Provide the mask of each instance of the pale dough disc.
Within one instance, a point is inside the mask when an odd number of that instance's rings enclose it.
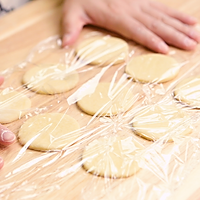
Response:
[[[175,78],[179,72],[180,68],[180,66],[174,58],[165,55],[157,54],[146,54],[148,55],[143,55],[135,57],[133,57],[127,65],[124,71],[128,74],[136,81],[145,82],[143,83],[155,82],[160,83],[169,81]]]
[[[200,108],[200,76],[195,77],[189,78],[188,78],[182,81],[175,87],[174,94],[175,98],[178,100],[196,108]]]
[[[31,100],[26,96],[22,93],[15,91],[7,89],[4,89],[0,94],[0,123],[9,123],[18,119],[19,119],[25,115],[31,107]]]
[[[29,119],[24,123],[20,129],[18,134],[19,142],[23,145],[28,145],[28,148],[36,150],[56,150],[61,149],[67,145],[68,145],[74,142],[80,135],[77,131],[79,129],[79,125],[77,121],[73,118],[67,115],[59,113],[47,113],[45,114],[41,114],[33,117]]]
[[[178,108],[173,105],[158,105],[154,106],[149,106],[142,110],[137,113],[133,120],[133,126],[135,133],[148,140],[155,141],[161,138],[166,137],[164,140],[170,142],[174,141],[174,139],[179,137],[181,136],[185,136],[191,133],[192,132],[192,128],[190,122],[190,117],[182,110]]]
[[[78,105],[80,109],[88,114],[93,115],[98,114],[96,115],[103,116],[108,116],[115,115],[122,112],[126,112],[133,104],[135,98],[132,92],[126,87],[120,87],[114,92],[109,91],[110,85],[111,84],[106,82],[103,82],[99,83],[94,93],[87,95],[77,102]],[[114,84],[114,87],[116,87],[116,84]]]
[[[53,94],[60,93],[68,91],[72,89],[77,85],[79,80],[79,76],[77,72],[75,71],[65,74],[66,69],[64,65],[60,65],[56,66],[57,65],[49,67],[44,68],[38,67],[34,67],[29,70],[25,73],[23,77],[22,82],[24,84],[31,90],[41,94]]]
[[[101,64],[106,65],[113,63],[114,64],[118,64],[123,62],[127,59],[128,53],[128,44],[123,40],[119,38],[114,37],[102,36],[97,36],[84,40],[86,41],[83,41],[77,46],[76,51],[77,55],[82,59],[92,64],[97,65]]]
[[[83,168],[88,172],[98,176],[114,178],[119,178],[128,177],[133,175],[140,169],[136,156],[144,148],[140,144],[132,139],[132,137],[121,138],[119,137],[105,137],[103,138],[97,139],[92,142],[88,145],[87,145],[82,154]]]

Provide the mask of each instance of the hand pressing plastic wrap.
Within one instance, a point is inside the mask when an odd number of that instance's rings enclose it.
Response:
[[[1,89],[0,100],[1,122],[17,135],[17,140],[14,144],[6,148],[2,146],[1,155],[6,163],[1,171],[0,187],[0,199],[94,199],[124,199],[145,200],[168,199],[184,180],[199,161],[200,115],[199,107],[200,103],[200,62],[196,59],[197,52],[186,52],[172,48],[169,55],[154,54],[133,43],[120,38],[94,31],[84,31],[74,47],[61,48],[61,41],[58,36],[49,38],[36,46],[22,63],[1,73],[6,79]]]

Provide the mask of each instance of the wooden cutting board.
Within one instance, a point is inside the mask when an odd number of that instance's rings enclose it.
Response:
[[[176,178],[174,170],[174,165],[176,160],[172,155],[170,164],[161,163],[157,170],[153,174],[153,169],[147,170],[142,170],[135,176],[125,179],[113,180],[93,176],[87,173],[82,169],[80,160],[82,151],[85,145],[90,141],[90,137],[64,152],[53,152],[49,153],[33,151],[22,148],[18,142],[6,148],[1,147],[1,155],[5,161],[5,165],[0,174],[1,178],[0,185],[0,199],[34,199],[122,199],[160,199],[161,192],[161,187],[163,191],[172,183],[177,183],[171,188],[175,190],[170,199],[194,199],[200,197],[198,190],[200,186],[197,182],[193,183],[200,175],[200,170],[196,167],[191,165],[190,173],[179,177],[184,177],[182,185],[179,185],[177,180],[172,180]],[[6,74],[6,80],[2,88],[13,87],[25,92],[31,99],[33,104],[30,114],[34,115],[39,107],[39,112],[49,112],[56,111],[63,112],[67,110],[67,113],[77,119],[82,127],[87,126],[83,133],[84,134],[91,132],[91,136],[98,137],[100,124],[98,119],[94,119],[92,123],[88,125],[87,124],[91,117],[81,112],[75,105],[69,106],[66,99],[77,90],[75,89],[65,94],[57,95],[39,95],[26,90],[21,84],[21,79],[24,73],[33,63],[20,71],[19,64],[26,60],[32,48],[36,46],[39,42],[49,37],[60,33],[60,21],[61,5],[62,1],[48,0],[41,0],[39,1],[34,1],[6,16],[0,19],[0,70],[10,69]],[[196,67],[192,73],[190,69],[199,62],[199,58],[200,46],[193,52],[188,52],[171,48],[171,53],[175,52],[175,57],[181,62],[190,61],[185,64],[176,80],[163,85],[163,86],[168,95],[176,81],[189,71],[190,74],[200,73],[200,67]],[[198,0],[180,0],[174,1],[161,0],[163,3],[197,17],[200,21],[200,6]],[[182,160],[190,158],[194,151],[194,147],[192,143],[187,141],[186,144],[189,145],[186,149],[183,142],[180,146],[180,159]],[[94,69],[86,72],[80,73],[81,80],[79,86],[99,72],[101,68]],[[86,27],[82,32],[78,42],[79,42],[89,33],[93,31],[98,31],[104,34],[112,34],[104,30],[92,27]],[[6,125],[16,134],[26,118],[25,117],[19,120]],[[101,79],[105,81],[110,81],[116,71],[121,66],[112,66]],[[149,51],[140,46],[128,41],[131,49],[135,51],[135,55],[148,52]],[[168,154],[171,149],[171,145],[166,145],[164,149]],[[155,148],[151,156],[159,157]],[[141,90],[141,86],[138,86],[135,91],[138,94]],[[35,63],[45,62],[45,59],[38,59]],[[123,67],[119,72],[118,80],[123,73]],[[139,139],[147,145],[151,146],[153,144]],[[137,103],[138,106],[142,100],[142,93],[140,98]],[[163,165],[168,169],[162,170]],[[161,89],[159,85],[156,89]],[[131,134],[129,130],[126,134]],[[153,100],[158,101],[157,97]],[[15,72],[11,73],[13,68]],[[145,182],[145,186],[141,185]]]

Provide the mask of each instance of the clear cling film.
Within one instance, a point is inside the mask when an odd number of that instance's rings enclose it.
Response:
[[[85,28],[76,44],[70,47],[61,48],[61,39],[57,36],[53,36],[41,42],[32,49],[26,59],[16,66],[1,72],[6,79],[0,90],[0,122],[16,134],[18,140],[6,149],[2,147],[1,154],[5,161],[5,167],[1,170],[0,191],[0,199],[62,199],[90,199],[94,200],[105,199],[112,199],[122,200],[126,199],[141,200],[169,199],[173,193],[199,162],[200,148],[200,61],[195,57],[200,51],[186,52],[173,48],[167,56],[151,52],[134,43],[119,37],[105,34],[99,31],[92,31]]]

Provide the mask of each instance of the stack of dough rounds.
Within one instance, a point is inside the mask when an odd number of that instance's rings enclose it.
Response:
[[[4,89],[0,94],[0,123],[9,123],[18,119],[19,119],[24,116],[31,107],[31,100],[26,96],[22,93],[15,91],[7,89]]]
[[[56,150],[61,149],[67,145],[68,145],[74,142],[81,135],[76,131],[79,129],[79,125],[77,121],[73,118],[67,115],[59,113],[47,113],[45,114],[41,114],[33,117],[29,119],[24,123],[20,129],[18,134],[19,142],[23,145],[27,145],[28,148],[36,150]]]
[[[114,64],[118,64],[123,62],[127,59],[128,53],[128,44],[123,40],[115,37],[105,36],[97,36],[84,40],[86,41],[83,41],[77,46],[76,51],[77,55],[83,60],[87,61],[89,63],[96,65],[102,64],[104,65],[108,65],[112,63]]]
[[[180,66],[174,58],[165,55],[157,54],[146,54],[148,55],[143,55],[135,57],[133,57],[127,65],[125,71],[128,74],[136,81],[142,82],[145,83],[151,83],[153,82],[160,83],[169,81],[175,78],[179,72],[180,68]]]
[[[200,76],[196,76],[198,77],[191,77],[186,79],[182,81],[176,86],[174,91],[174,95],[176,99],[189,105],[195,108],[200,108]]]
[[[109,94],[110,83],[104,82],[100,82],[102,83],[99,83],[94,93],[89,95],[87,95],[77,102],[77,103],[81,110],[88,114],[92,115],[105,116],[110,116],[115,115],[122,112],[126,112],[132,106],[134,101],[134,97],[133,93],[128,89],[130,88],[120,86],[113,94]],[[116,87],[116,84],[114,84],[114,87]]]
[[[132,137],[121,138],[119,137],[105,137],[103,138],[97,139],[92,142],[84,149],[82,157],[83,164],[83,168],[88,172],[98,176],[114,178],[122,178],[131,176],[135,174],[140,168],[136,158],[136,154],[144,148],[138,143],[132,139]]]
[[[135,116],[133,120],[133,127],[136,134],[148,140],[155,141],[159,139],[164,137],[164,140],[170,142],[174,141],[175,138],[179,138],[181,136],[185,136],[191,133],[192,132],[192,128],[190,124],[190,117],[182,110],[178,108],[174,105],[156,105],[152,106],[149,106],[138,112]]]
[[[53,94],[60,93],[68,91],[72,89],[77,85],[79,80],[79,76],[77,72],[75,71],[68,73],[65,72],[66,68],[64,65],[57,65],[53,66],[44,68],[40,67],[34,67],[27,71],[24,75],[22,80],[23,84],[24,84],[31,90],[41,94]]]

